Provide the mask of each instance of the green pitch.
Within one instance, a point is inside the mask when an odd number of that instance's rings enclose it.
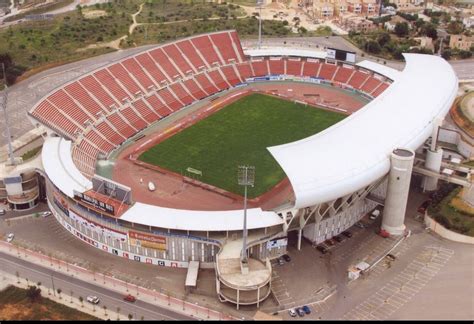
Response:
[[[182,131],[141,154],[139,160],[171,170],[184,175],[191,175],[185,171],[189,167],[202,171],[202,176],[192,176],[201,181],[237,194],[243,195],[243,188],[237,184],[237,171],[239,165],[255,165],[255,186],[247,191],[250,198],[256,197],[266,192],[286,177],[284,172],[266,148],[298,140],[319,132],[342,120],[345,116],[341,114],[295,103],[262,94],[252,94],[233,103],[194,125]]]

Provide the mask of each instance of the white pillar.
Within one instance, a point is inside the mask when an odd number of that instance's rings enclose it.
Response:
[[[428,149],[427,151],[425,165],[426,168],[435,172],[439,173],[441,169],[441,165],[443,154],[442,148],[438,148],[434,150]],[[437,189],[438,179],[435,177],[424,176],[423,181],[423,190],[429,191],[433,191]]]
[[[404,233],[405,228],[404,221],[413,165],[415,155],[413,151],[399,148],[394,150],[391,155],[391,166],[389,174],[386,199],[384,208],[382,224],[381,228],[392,235],[400,235]]]

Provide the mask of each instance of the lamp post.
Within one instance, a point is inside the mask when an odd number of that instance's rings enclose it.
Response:
[[[262,16],[261,18],[262,12],[262,7],[264,0],[257,0],[256,3],[259,9],[259,24],[258,41],[258,47],[260,50],[261,46],[262,26]]]
[[[255,166],[238,166],[238,184],[244,186],[244,213],[243,236],[243,245],[241,255],[241,262],[246,264],[248,261],[246,249],[248,232],[247,229],[247,188],[249,185],[253,187],[254,186],[255,170]]]

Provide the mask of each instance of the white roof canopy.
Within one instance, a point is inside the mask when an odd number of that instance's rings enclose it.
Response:
[[[397,70],[384,65],[379,64],[371,61],[365,60],[361,62],[356,64],[358,66],[385,76],[394,81],[396,80],[401,73],[401,72]]]
[[[48,137],[43,144],[42,157],[43,166],[46,173],[49,178],[63,193],[72,198],[73,196],[73,191],[83,192],[92,189],[92,183],[82,175],[73,162],[71,151],[71,141],[69,141],[59,137]]]
[[[363,188],[387,173],[390,165],[389,158],[392,151],[398,147],[415,150],[431,135],[434,119],[444,117],[453,103],[458,87],[457,78],[451,66],[443,59],[434,55],[404,54],[406,66],[389,88],[359,111],[320,133],[298,141],[267,148],[284,170],[292,185],[295,195],[295,208],[301,208],[333,200]]]
[[[217,211],[201,211],[187,210],[168,208],[150,205],[137,202],[126,212],[122,215],[121,219],[131,222],[151,226],[180,230],[205,231],[225,231],[242,230],[243,226],[243,210]],[[274,212],[263,211],[259,208],[247,209],[247,225],[248,229],[262,228],[282,224],[283,220]]]

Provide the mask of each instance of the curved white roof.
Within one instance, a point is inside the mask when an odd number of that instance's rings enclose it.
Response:
[[[205,231],[225,231],[242,230],[243,226],[243,210],[215,211],[197,211],[168,208],[145,204],[137,202],[126,212],[122,215],[121,219],[135,223],[164,228],[182,230]],[[274,212],[263,211],[259,208],[247,209],[247,225],[248,229],[263,228],[283,224],[283,220]]]
[[[387,77],[392,80],[395,81],[401,73],[401,72],[395,69],[388,67],[389,66],[379,64],[371,61],[365,60],[363,61],[356,64],[356,65],[365,69],[370,70]]]
[[[71,152],[71,141],[58,137],[48,137],[43,144],[42,153],[42,161],[44,170],[49,178],[63,193],[72,198],[73,196],[73,191],[83,192],[92,189],[92,182],[82,175],[73,162]]]
[[[457,78],[451,66],[443,59],[434,55],[404,54],[406,66],[389,88],[359,111],[320,133],[298,141],[267,148],[284,170],[292,185],[295,195],[295,208],[301,208],[333,200],[363,188],[384,175],[389,171],[389,159],[391,151],[398,147],[416,150],[431,135],[434,119],[444,117],[453,103],[458,87]]]

